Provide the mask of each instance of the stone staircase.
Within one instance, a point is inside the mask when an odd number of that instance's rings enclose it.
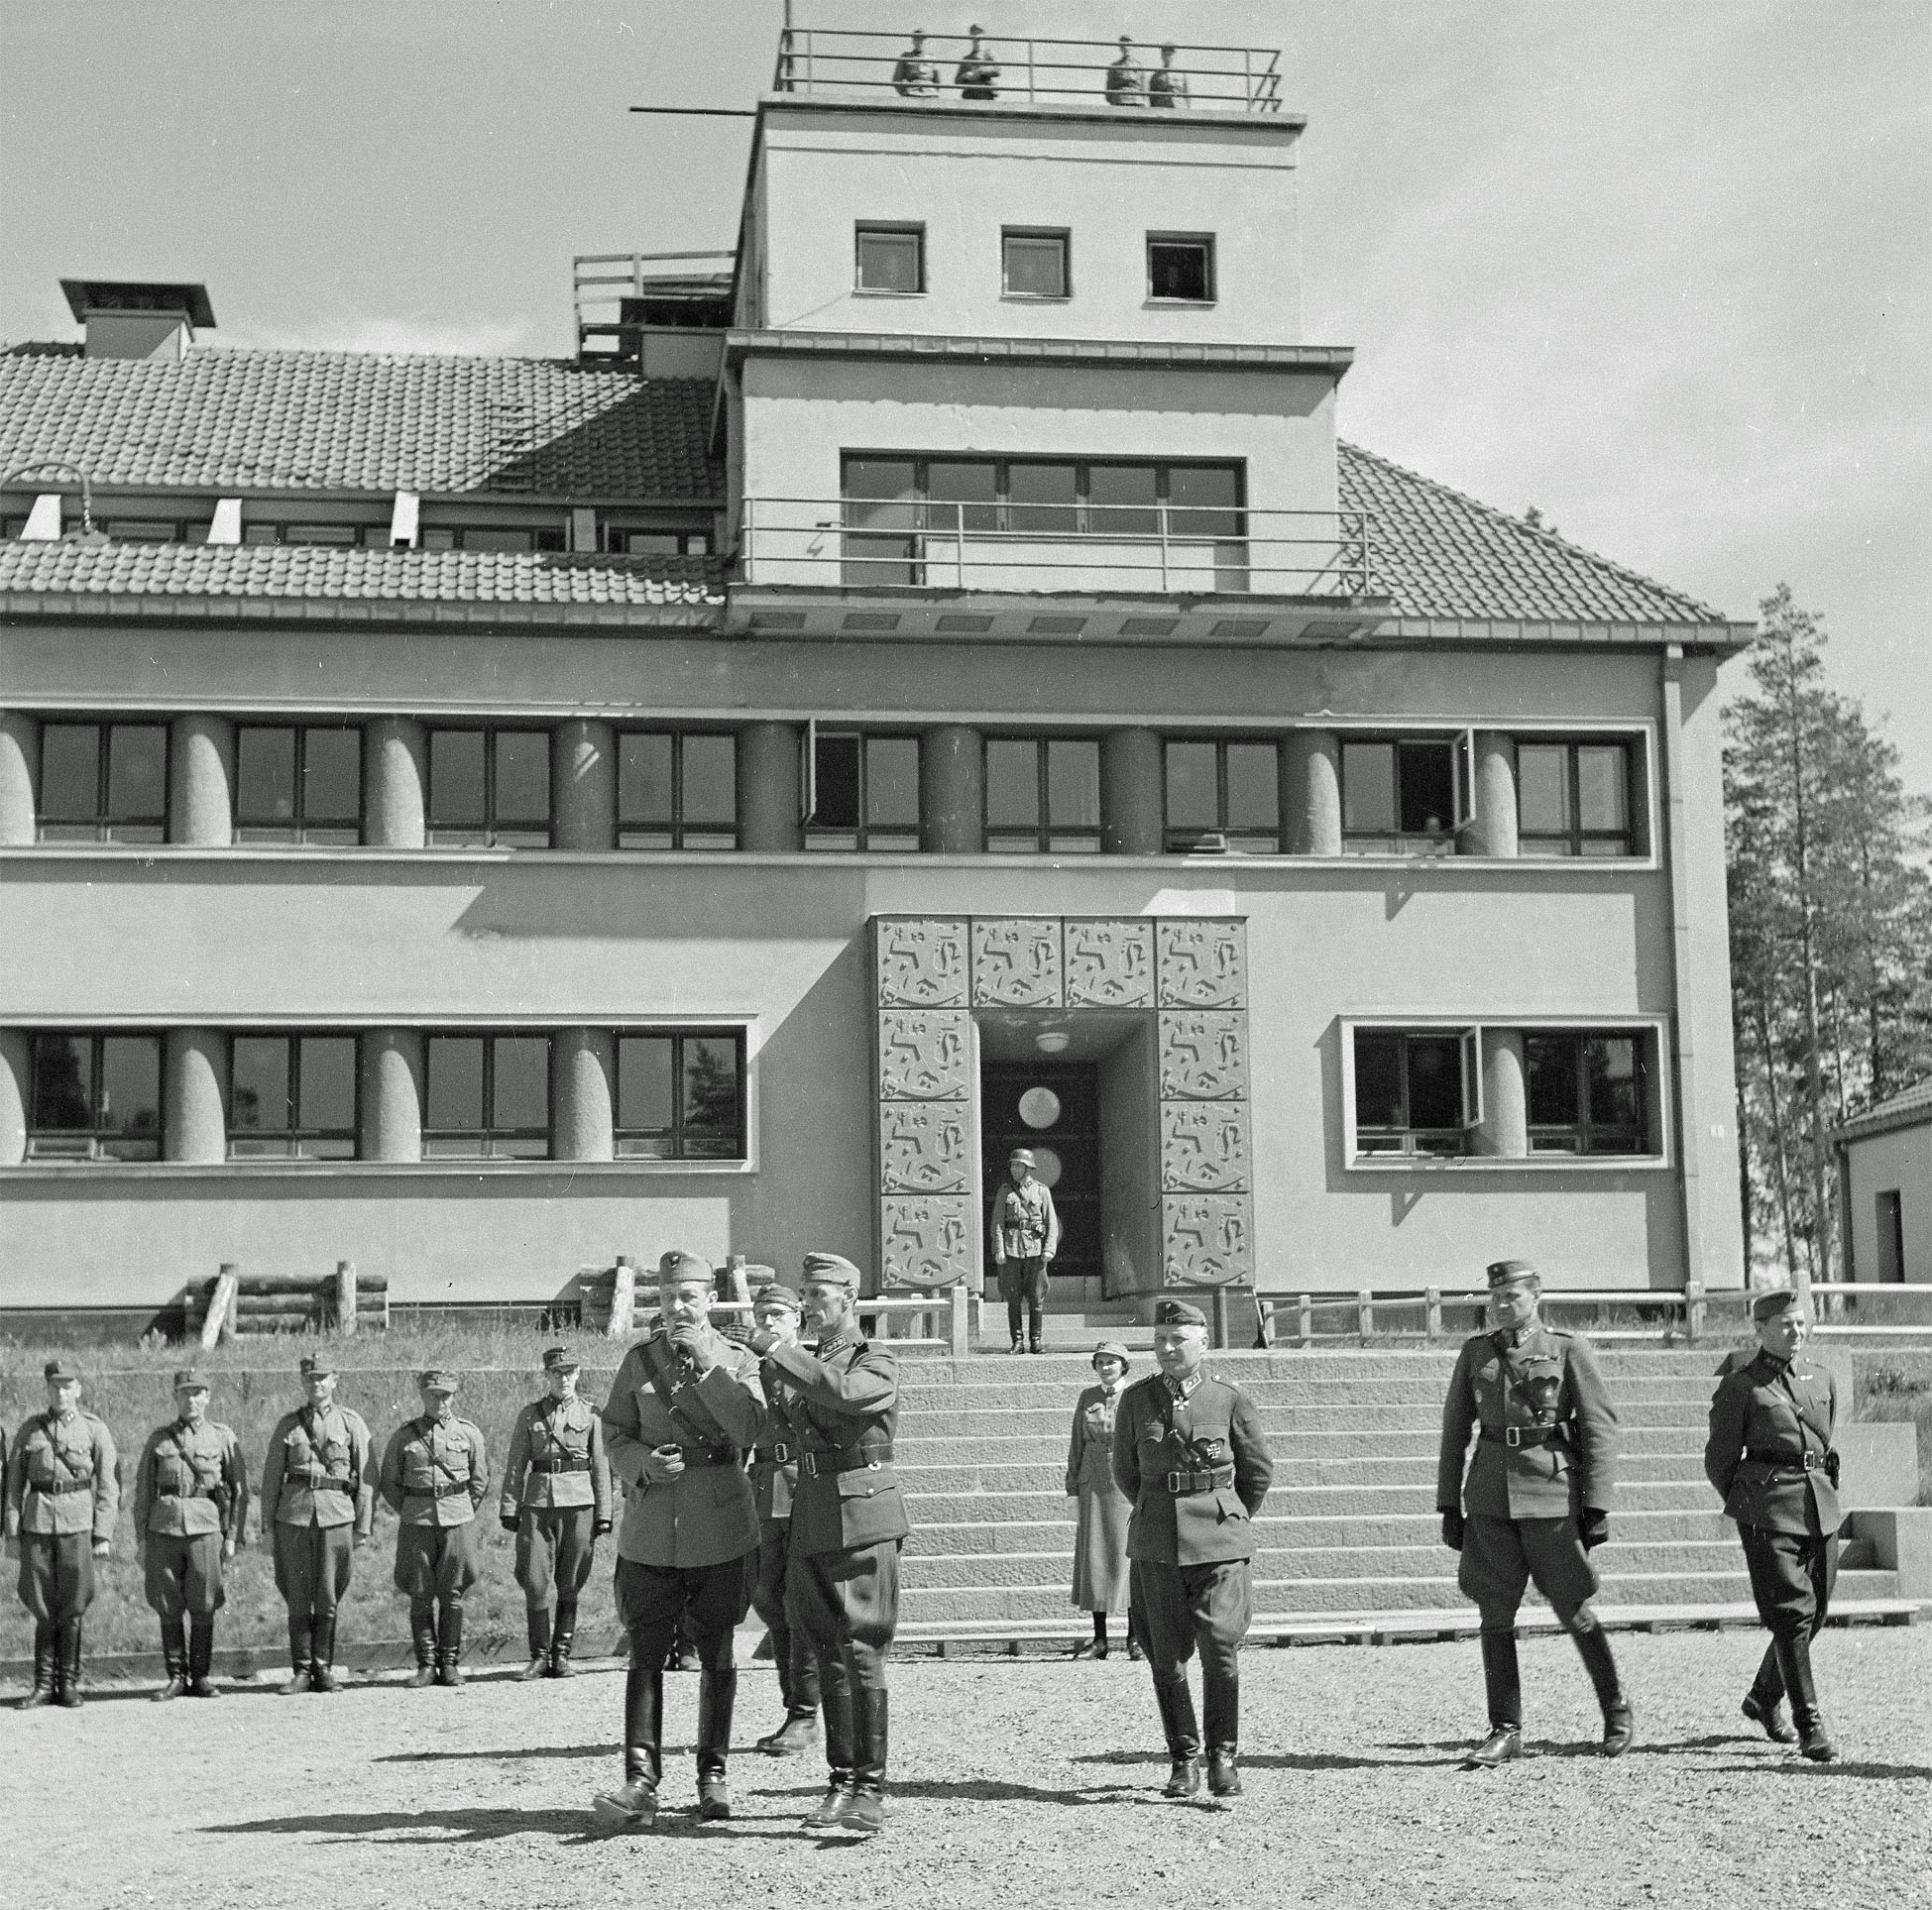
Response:
[[[1433,1486],[1440,1404],[1456,1356],[1450,1350],[1213,1353],[1209,1366],[1244,1386],[1260,1406],[1276,1459],[1276,1481],[1258,1522],[1253,1592],[1257,1635],[1441,1633],[1474,1629],[1474,1613],[1455,1588],[1455,1557],[1439,1544]],[[1084,1357],[1054,1350],[1040,1356],[981,1355],[969,1360],[907,1359],[896,1454],[914,1527],[903,1569],[902,1636],[909,1641],[1079,1637],[1088,1624],[1070,1604],[1074,1507],[1061,1491],[1074,1401],[1091,1374]],[[1629,1623],[1703,1622],[1750,1617],[1750,1591],[1737,1538],[1704,1479],[1701,1460],[1715,1353],[1599,1349],[1623,1425],[1623,1463],[1610,1543],[1595,1555],[1605,1581],[1600,1605]],[[1854,1540],[1843,1549],[1837,1609],[1893,1617],[1916,1609],[1897,1600],[1896,1574],[1875,1568],[1869,1544]],[[1542,1607],[1525,1612],[1525,1627],[1555,1623]],[[1152,1361],[1139,1355],[1129,1378],[1144,1376]],[[1145,1327],[1123,1336],[1145,1345]]]

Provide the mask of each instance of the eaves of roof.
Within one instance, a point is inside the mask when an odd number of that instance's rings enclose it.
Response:
[[[1932,1125],[1932,1076],[1845,1121],[1832,1130],[1832,1140],[1839,1145],[1924,1125]]]
[[[954,360],[978,363],[1095,366],[1214,371],[1286,370],[1340,377],[1353,362],[1353,347],[1244,343],[1221,345],[1182,342],[894,333],[856,333],[809,330],[733,328],[726,333],[727,359],[736,365],[752,356],[836,357],[870,360]]]

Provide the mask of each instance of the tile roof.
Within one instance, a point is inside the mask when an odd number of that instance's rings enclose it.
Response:
[[[1833,1138],[1840,1142],[1866,1138],[1923,1124],[1932,1124],[1932,1075],[1927,1078],[1848,1119],[1833,1131]]]
[[[1348,443],[1340,443],[1337,499],[1342,509],[1372,512],[1372,571],[1378,587],[1393,599],[1398,615],[1412,618],[1723,624],[1721,613],[1491,506]]]
[[[714,387],[703,379],[650,380],[557,361],[201,347],[177,363],[111,360],[28,352],[0,354],[0,472],[40,459],[62,459],[82,467],[96,486],[518,495],[582,499],[705,500],[722,494],[722,476],[709,452]]]

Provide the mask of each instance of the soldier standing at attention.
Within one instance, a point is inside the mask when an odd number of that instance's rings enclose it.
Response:
[[[799,1474],[799,1439],[791,1417],[793,1396],[773,1369],[762,1374],[767,1409],[767,1429],[753,1456],[751,1476],[760,1528],[758,1572],[751,1605],[768,1629],[786,1718],[775,1732],[757,1741],[757,1748],[774,1755],[797,1755],[816,1744],[820,1688],[817,1663],[805,1630],[792,1625],[786,1601],[792,1512]],[[752,1315],[754,1326],[772,1334],[778,1346],[796,1345],[802,1310],[800,1295],[775,1282],[758,1292]]]
[[[799,1475],[792,1513],[787,1583],[792,1623],[805,1632],[818,1666],[823,1701],[829,1789],[805,1825],[870,1837],[884,1828],[889,1730],[885,1668],[898,1618],[900,1553],[910,1526],[892,1461],[898,1406],[897,1363],[889,1353],[860,1337],[857,1320],[858,1269],[843,1256],[814,1251],[803,1262],[803,1332],[817,1336],[813,1349],[783,1342],[770,1328],[754,1327],[750,1343],[763,1358],[766,1391],[779,1394],[800,1443]]]
[[[1742,1711],[1774,1741],[1789,1742],[1794,1735],[1778,1709],[1787,1691],[1803,1757],[1820,1763],[1838,1757],[1817,1700],[1808,1647],[1825,1621],[1837,1572],[1838,1530],[1844,1519],[1837,1494],[1840,1461],[1832,1443],[1840,1413],[1833,1374],[1797,1357],[1810,1329],[1805,1305],[1795,1292],[1785,1290],[1760,1295],[1751,1307],[1760,1348],[1753,1358],[1720,1381],[1710,1410],[1705,1469],[1728,1517],[1737,1521],[1759,1614],[1772,1637]]]
[[[1119,38],[1120,56],[1107,67],[1104,83],[1104,97],[1108,105],[1117,108],[1139,108],[1147,106],[1146,76],[1135,60],[1131,39],[1124,35]]]
[[[463,1598],[481,1574],[474,1552],[472,1524],[488,1492],[489,1478],[484,1436],[475,1424],[454,1415],[451,1403],[458,1384],[444,1369],[430,1369],[417,1376],[423,1412],[397,1429],[388,1444],[381,1467],[380,1489],[383,1499],[400,1518],[394,1583],[408,1599],[415,1669],[408,1687],[462,1687]]]
[[[1206,1316],[1190,1302],[1165,1297],[1156,1304],[1154,1336],[1157,1372],[1124,1391],[1115,1415],[1111,1461],[1115,1483],[1135,1503],[1127,1541],[1133,1609],[1148,1657],[1172,1768],[1163,1795],[1180,1801],[1199,1792],[1201,1737],[1187,1679],[1186,1664],[1197,1649],[1201,1658],[1208,1788],[1216,1799],[1242,1794],[1237,1764],[1239,1709],[1238,1648],[1251,1621],[1250,1562],[1254,1546],[1251,1522],[1272,1484],[1273,1462],[1258,1411],[1241,1388],[1203,1372]]]
[[[1027,1351],[1022,1335],[1022,1303],[1026,1309],[1032,1353],[1043,1353],[1043,1311],[1050,1280],[1050,1269],[1062,1235],[1050,1189],[1035,1177],[1036,1162],[1031,1150],[1016,1147],[1009,1157],[1007,1177],[993,1197],[990,1230],[991,1257],[998,1272],[999,1292],[1006,1303],[1012,1354]]]
[[[1092,1614],[1093,1637],[1076,1647],[1074,1655],[1104,1660],[1109,1654],[1108,1614],[1128,1609],[1129,1573],[1126,1547],[1132,1505],[1113,1480],[1111,1454],[1118,1406],[1130,1358],[1123,1343],[1108,1340],[1097,1347],[1091,1362],[1098,1383],[1082,1390],[1074,1412],[1064,1491],[1078,1502],[1072,1596],[1074,1605]],[[1128,1630],[1130,1656],[1140,1655],[1131,1618]]]
[[[371,1433],[360,1415],[335,1404],[336,1372],[326,1361],[310,1354],[298,1366],[306,1398],[304,1406],[282,1416],[271,1435],[262,1479],[261,1521],[271,1535],[277,1588],[287,1609],[291,1674],[283,1695],[334,1692],[333,1653],[338,1608],[350,1585],[353,1553],[371,1537],[375,1483]]]
[[[1177,109],[1189,105],[1190,87],[1186,73],[1175,68],[1173,62],[1178,50],[1175,44],[1167,43],[1161,47],[1161,65],[1150,72],[1147,83],[1148,105],[1155,109]]]
[[[924,44],[926,36],[923,30],[914,30],[910,36],[910,46],[896,60],[891,83],[898,94],[910,97],[929,97],[937,95],[939,88],[939,70],[926,54]]]
[[[955,82],[965,99],[992,100],[998,96],[996,82],[1002,73],[992,51],[985,43],[985,32],[981,26],[974,24],[968,28],[969,46],[956,69]]]
[[[234,1557],[245,1529],[248,1490],[245,1462],[231,1427],[205,1418],[210,1388],[193,1370],[182,1370],[173,1375],[175,1418],[150,1434],[137,1469],[134,1511],[137,1552],[143,1564],[145,1595],[160,1621],[167,1680],[154,1699],[159,1702],[182,1697],[213,1698],[221,1694],[209,1683],[216,1613],[225,1602],[224,1568]]]
[[[702,1662],[696,1749],[700,1821],[723,1821],[733,1814],[727,1771],[736,1690],[734,1631],[749,1608],[759,1542],[758,1517],[742,1460],[763,1434],[766,1417],[755,1356],[712,1327],[713,1270],[695,1255],[672,1249],[658,1265],[659,1321],[650,1335],[625,1353],[602,1416],[612,1468],[629,1489],[618,1544],[615,1597],[631,1648],[625,1698],[623,1785],[593,1798],[593,1813],[604,1830],[649,1830],[655,1821],[662,1770],[663,1668],[681,1617],[687,1615]]]
[[[80,1407],[80,1378],[74,1367],[58,1358],[45,1365],[48,1407],[22,1423],[7,1464],[4,1520],[7,1548],[20,1562],[18,1594],[35,1620],[35,1683],[21,1710],[57,1703],[71,1709],[81,1706],[82,1619],[94,1596],[93,1560],[108,1557],[119,1505],[116,1449],[105,1422]]]
[[[1604,1631],[1590,1603],[1600,1585],[1587,1553],[1606,1541],[1618,1452],[1618,1420],[1588,1340],[1545,1325],[1539,1318],[1540,1278],[1530,1262],[1512,1259],[1486,1269],[1492,1330],[1463,1344],[1444,1404],[1436,1495],[1444,1543],[1460,1554],[1457,1584],[1478,1606],[1489,1714],[1489,1736],[1464,1758],[1464,1768],[1491,1768],[1522,1755],[1522,1718],[1515,1622],[1526,1587],[1533,1580],[1576,1643],[1603,1711],[1603,1755],[1620,1756],[1634,1740],[1634,1715]],[[1473,1459],[1463,1471],[1472,1431],[1478,1435]]]
[[[515,1576],[525,1595],[529,1661],[520,1676],[525,1680],[572,1675],[570,1661],[579,1596],[591,1573],[596,1539],[612,1530],[612,1488],[601,1417],[577,1393],[581,1365],[565,1348],[553,1346],[542,1355],[546,1397],[525,1404],[518,1412],[506,1461],[500,1510],[503,1527],[515,1535]],[[555,1584],[555,1621],[553,1632],[549,1601]]]

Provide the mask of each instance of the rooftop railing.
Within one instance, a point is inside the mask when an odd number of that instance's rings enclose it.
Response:
[[[624,301],[656,294],[668,298],[724,295],[735,270],[737,254],[732,251],[683,251],[606,255],[578,255],[573,258],[573,300],[580,352],[592,338],[619,337],[626,328],[621,323]]]
[[[1275,49],[1203,45],[1175,46],[1171,61],[1152,44],[1123,48],[1119,42],[927,34],[916,45],[909,35],[844,29],[794,28],[781,31],[773,91],[910,101],[1101,105],[1127,110],[1276,113],[1281,110],[1281,53]]]

